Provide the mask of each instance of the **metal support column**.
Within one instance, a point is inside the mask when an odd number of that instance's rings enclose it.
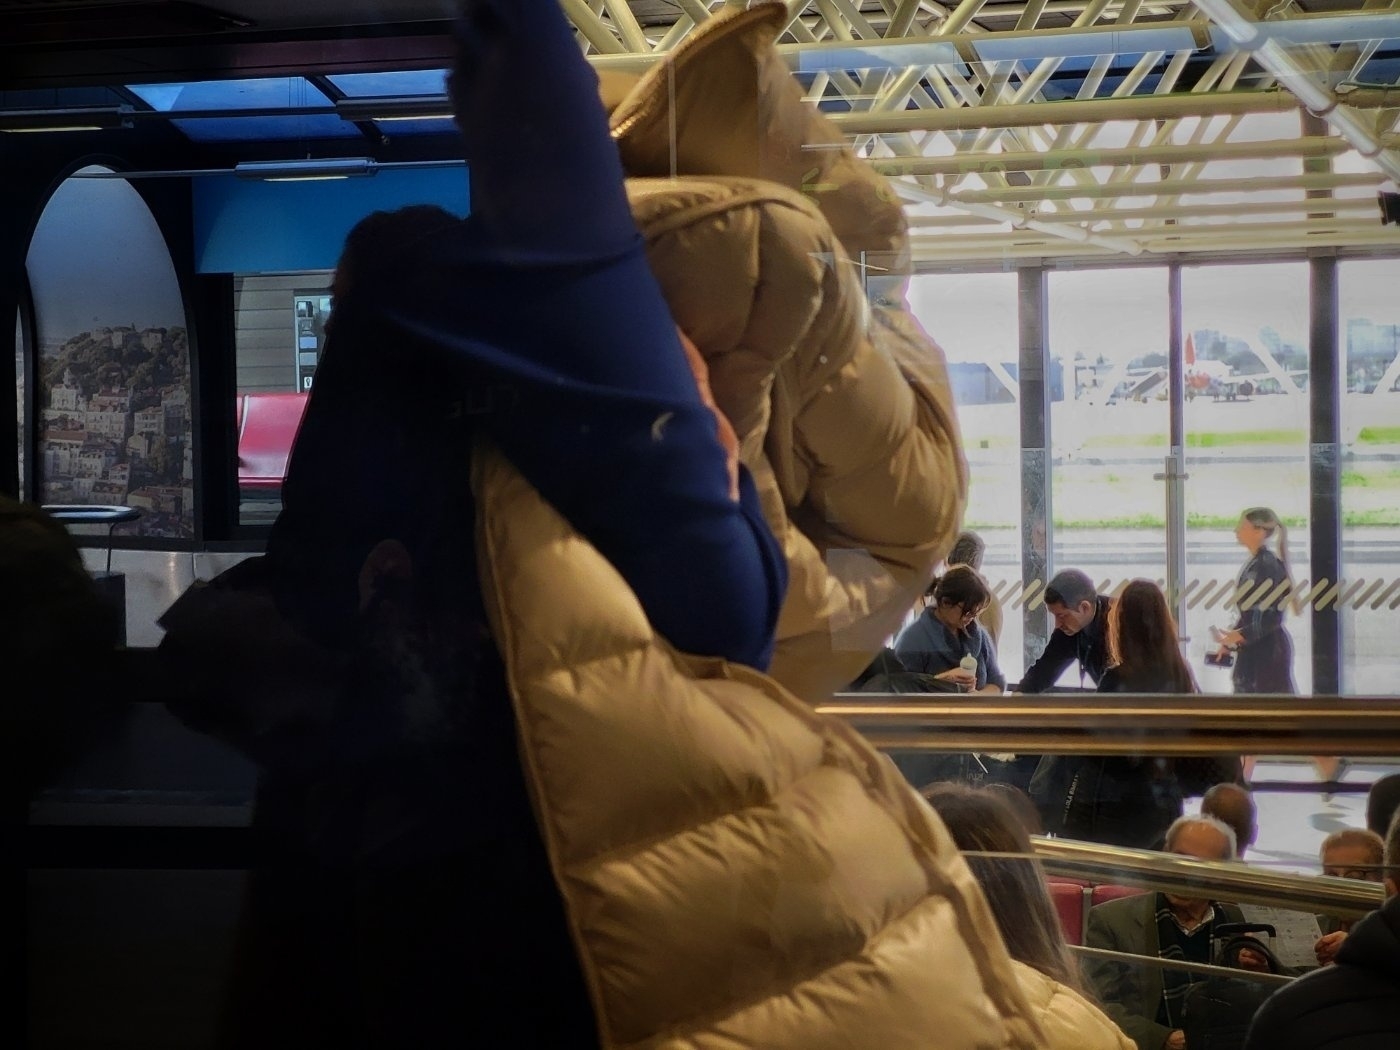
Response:
[[[1310,260],[1309,402],[1310,406],[1310,579],[1336,581],[1341,578],[1341,454],[1340,417],[1341,386],[1344,369],[1340,360],[1338,278],[1336,257],[1318,257]],[[1314,695],[1339,695],[1342,687],[1341,675],[1342,623],[1337,604],[1329,603],[1326,608],[1311,608],[1313,691]]]
[[[1165,482],[1166,561],[1165,572],[1166,596],[1181,631],[1185,623],[1185,533],[1186,529],[1185,482],[1190,476],[1186,473],[1184,427],[1185,387],[1181,282],[1181,267],[1173,263],[1168,269],[1168,354],[1169,410],[1169,451],[1164,463],[1164,472],[1155,477]]]
[[[1022,552],[1022,580],[1025,596],[1023,653],[1028,667],[1044,649],[1050,634],[1048,618],[1037,599],[1051,575],[1051,535],[1052,519],[1050,457],[1050,394],[1047,334],[1047,286],[1044,268],[1037,266],[1018,270],[1019,366],[1022,507],[1021,512]]]

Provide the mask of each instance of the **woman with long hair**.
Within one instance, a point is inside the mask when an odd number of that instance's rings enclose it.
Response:
[[[943,822],[983,891],[1016,969],[1017,977],[1041,1024],[1047,1049],[1127,1050],[1134,1044],[1087,998],[1077,966],[1069,950],[1038,861],[1034,859],[1028,835],[1008,806],[986,790],[940,782],[926,789],[924,795]]]
[[[1161,590],[1154,582],[1136,578],[1128,583],[1109,610],[1107,638],[1108,667],[1098,686],[1099,692],[1148,692],[1197,693],[1199,687],[1181,652],[1178,627]]]
[[[1139,848],[1155,848],[1172,822],[1183,813],[1182,791],[1169,759],[1134,756],[1045,757],[1035,775],[1032,793],[1049,830],[1065,837]],[[1108,667],[1098,685],[1099,692],[1164,693],[1197,693],[1198,685],[1180,652],[1177,626],[1159,586],[1147,579],[1131,580],[1112,604],[1107,623]]]

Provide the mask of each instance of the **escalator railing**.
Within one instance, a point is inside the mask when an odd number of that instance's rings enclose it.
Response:
[[[1400,755],[1400,706],[1394,697],[1322,697],[1271,695],[1069,694],[962,696],[860,693],[836,695],[817,711],[844,720],[882,750],[992,753],[1184,755],[1238,754],[1367,756]]]
[[[1289,910],[1336,915],[1343,918],[1357,918],[1379,907],[1385,900],[1381,884],[1348,879],[1270,871],[1235,862],[1209,862],[1146,850],[1125,848],[1057,838],[1032,837],[1035,852],[1047,874],[1075,878],[1098,883],[1111,883],[1240,903],[1260,904]]]

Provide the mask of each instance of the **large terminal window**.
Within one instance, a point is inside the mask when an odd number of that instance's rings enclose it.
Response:
[[[1400,654],[1395,643],[1400,619],[1400,297],[1400,259],[1345,261],[1339,264],[1339,347],[1342,355],[1340,480],[1342,540],[1342,618],[1343,624],[1342,687],[1345,694],[1395,694],[1400,688]]]
[[[1004,605],[998,652],[1002,668],[1009,677],[1022,673],[1023,625],[1019,610],[1012,607],[1021,590],[1021,503],[1017,305],[1017,281],[1015,273],[967,273],[913,278],[909,295],[911,306],[924,327],[945,352],[970,472],[969,501],[964,526],[978,533],[986,543],[982,571]]]

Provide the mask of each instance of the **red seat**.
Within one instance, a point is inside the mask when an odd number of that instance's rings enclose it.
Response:
[[[1052,901],[1056,909],[1065,939],[1069,944],[1080,945],[1084,943],[1086,929],[1088,900],[1090,889],[1089,885],[1078,881],[1051,877],[1046,880]]]
[[[286,472],[289,455],[306,406],[308,395],[303,393],[259,393],[239,396],[238,404],[238,485],[244,491],[273,494],[280,490]]]
[[[1093,886],[1090,903],[1093,906],[1113,900],[1139,895],[1150,892],[1144,888],[1111,884]]]

